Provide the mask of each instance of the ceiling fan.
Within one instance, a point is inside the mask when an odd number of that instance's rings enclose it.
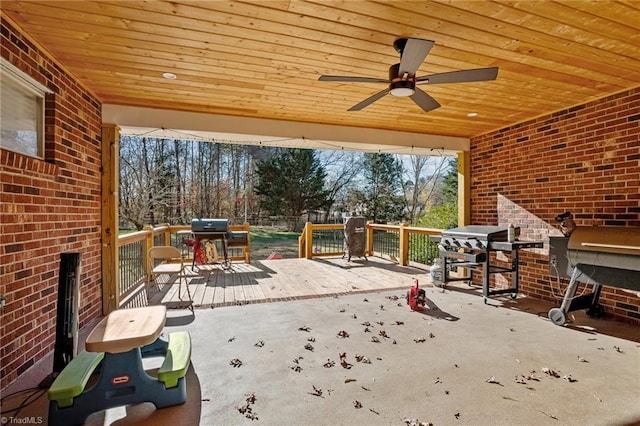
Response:
[[[416,77],[415,73],[424,60],[434,44],[434,41],[416,38],[399,38],[393,43],[394,48],[400,55],[400,63],[389,66],[389,79],[365,77],[323,75],[319,77],[318,81],[325,81],[359,83],[387,83],[389,86],[348,109],[348,111],[359,111],[388,94],[399,97],[409,97],[426,112],[433,110],[441,106],[435,99],[415,85],[420,84],[437,84],[471,82],[495,80],[498,72],[498,67],[481,68],[440,73]]]

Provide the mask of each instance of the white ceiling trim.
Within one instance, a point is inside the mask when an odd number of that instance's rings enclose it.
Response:
[[[127,106],[104,104],[102,108],[102,122],[119,126],[123,135],[145,135],[149,137],[188,139],[256,145],[303,148],[343,150],[422,155],[453,155],[458,152],[470,150],[470,142],[468,138],[386,130],[381,130],[347,126],[328,125],[280,120],[253,118]]]

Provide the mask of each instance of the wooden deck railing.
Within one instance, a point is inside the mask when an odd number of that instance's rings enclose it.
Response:
[[[430,240],[430,235],[440,235],[443,230],[437,229],[407,226],[403,224],[397,225],[388,225],[368,223],[366,229],[367,248],[366,252],[368,256],[377,255],[389,258],[404,266],[414,263],[425,265],[430,265],[439,255],[437,245]],[[310,259],[314,257],[342,255],[344,251],[344,227],[340,224],[315,224],[308,222],[299,237],[299,257]]]
[[[191,229],[189,225],[148,227],[141,231],[120,236],[118,240],[119,260],[119,302],[125,303],[130,295],[137,292],[148,278],[151,266],[146,255],[150,247],[160,245],[171,245],[180,249],[186,258],[192,258],[192,248],[184,243],[184,239],[189,235]],[[368,223],[366,227],[367,255],[386,257],[404,266],[411,264],[431,265],[438,256],[438,249],[436,244],[430,241],[429,236],[442,234],[440,229],[413,227],[403,225],[385,225]],[[319,224],[307,223],[299,239],[299,257],[310,259],[314,257],[343,255],[344,251],[344,228],[342,224]],[[241,261],[250,262],[250,237],[247,246],[229,248],[229,258],[233,261]],[[241,225],[230,225],[229,231],[250,231],[249,223]]]
[[[193,253],[191,247],[185,244],[185,238],[189,236],[191,229],[190,225],[164,225],[155,227],[147,227],[141,231],[123,235],[118,238],[119,262],[119,283],[118,288],[121,304],[127,300],[128,296],[135,292],[145,283],[149,276],[151,267],[147,254],[150,247],[161,245],[169,245],[179,248],[185,258],[192,259]],[[233,247],[228,249],[229,259],[233,261],[241,260],[250,263],[250,258],[250,237],[246,247]],[[249,232],[249,223],[241,225],[229,225],[229,231],[244,231]]]

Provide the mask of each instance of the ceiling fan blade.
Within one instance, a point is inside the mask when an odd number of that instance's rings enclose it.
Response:
[[[318,78],[318,81],[322,81],[345,82],[351,82],[374,83],[389,83],[389,80],[385,79],[377,78],[362,77],[350,76],[339,76],[327,75],[323,75]]]
[[[442,84],[449,83],[455,83],[470,82],[496,80],[498,72],[498,67],[490,67],[488,68],[483,68],[457,71],[440,73],[418,77],[416,79],[416,83]]]
[[[349,107],[348,111],[358,111],[362,109],[376,101],[386,95],[389,91],[389,89],[385,89],[381,91],[380,91],[350,108]]]
[[[410,96],[412,100],[426,112],[439,108],[441,106],[435,99],[419,88],[415,88],[415,93]]]
[[[435,42],[428,40],[412,38],[408,38],[401,55],[401,60],[399,70],[399,77],[406,73],[411,76],[414,76],[417,70],[422,63],[433,46]]]

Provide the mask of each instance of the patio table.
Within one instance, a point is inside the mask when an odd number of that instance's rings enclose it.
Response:
[[[55,402],[50,403],[49,423],[53,425],[67,425],[82,424],[91,413],[114,407],[145,402],[150,402],[159,408],[185,403],[186,397],[186,388],[184,384],[167,388],[164,382],[148,374],[143,367],[143,357],[148,356],[166,355],[167,342],[159,338],[166,321],[166,306],[151,306],[139,308],[115,310],[101,320],[88,336],[85,345],[87,352],[104,353],[99,376],[95,385],[74,398],[72,407],[59,408]]]

